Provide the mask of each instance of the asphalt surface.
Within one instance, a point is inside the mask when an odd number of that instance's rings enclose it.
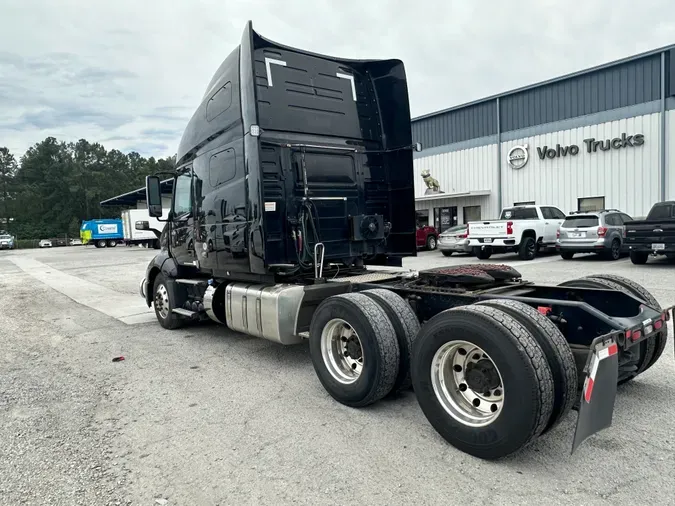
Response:
[[[589,439],[574,455],[569,455],[576,415],[573,411],[558,427],[522,452],[498,462],[484,462],[451,448],[426,421],[412,392],[364,409],[351,409],[334,402],[322,388],[313,371],[306,344],[285,347],[232,332],[214,324],[169,331],[161,328],[138,295],[138,283],[155,251],[136,248],[96,249],[83,246],[42,250],[0,252],[0,504],[312,504],[606,504],[675,504],[675,424],[674,365],[672,340],[662,360],[636,380],[620,388],[612,427]],[[509,255],[496,255],[489,261],[514,265],[529,280],[551,284],[593,273],[618,273],[645,285],[663,305],[675,303],[675,267],[659,260],[635,267],[626,259],[611,263],[590,256],[567,262],[551,255],[524,263]],[[406,267],[419,268],[476,261],[466,257],[445,258],[438,252],[422,252],[419,257],[406,260]]]

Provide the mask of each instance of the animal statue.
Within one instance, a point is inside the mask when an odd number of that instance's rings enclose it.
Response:
[[[440,189],[440,184],[436,179],[432,177],[428,169],[424,169],[421,174],[422,177],[427,187],[425,191],[425,195],[444,193]]]

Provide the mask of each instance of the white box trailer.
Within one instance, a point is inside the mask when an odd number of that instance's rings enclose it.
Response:
[[[123,229],[124,241],[127,246],[134,245],[143,245],[157,249],[159,248],[159,240],[152,230],[137,230],[135,226],[136,222],[143,221],[147,221],[150,227],[160,231],[164,228],[165,222],[149,216],[147,209],[130,209],[122,212],[121,217],[123,225]]]

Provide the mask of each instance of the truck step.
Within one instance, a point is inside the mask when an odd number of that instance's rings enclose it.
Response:
[[[207,284],[207,280],[201,279],[177,278],[179,279],[175,279],[176,283],[194,285],[201,285],[206,286]]]
[[[192,318],[199,313],[193,311],[181,308],[175,308],[171,311],[174,313],[184,316]]]

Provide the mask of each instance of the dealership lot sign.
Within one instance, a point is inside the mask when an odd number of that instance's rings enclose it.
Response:
[[[615,150],[640,146],[644,145],[644,134],[628,135],[622,132],[621,137],[617,137],[612,139],[598,140],[594,138],[583,139],[584,146],[587,153],[596,153],[598,150],[603,151]],[[577,155],[580,151],[580,147],[575,144],[564,146],[557,143],[555,148],[550,148],[547,146],[537,147],[538,156],[542,161],[546,158],[553,159],[567,156],[568,155]]]

